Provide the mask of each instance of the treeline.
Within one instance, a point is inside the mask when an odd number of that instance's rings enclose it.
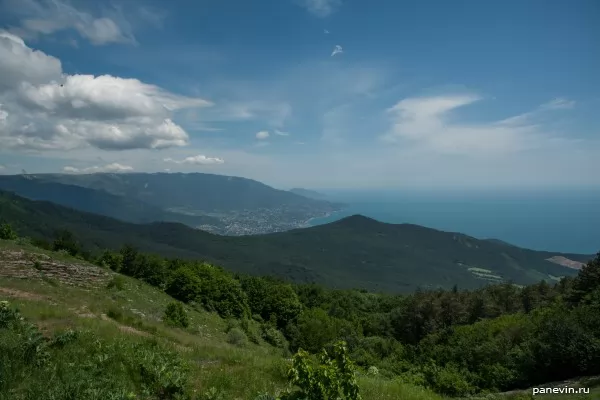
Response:
[[[373,367],[380,374],[429,387],[444,395],[461,396],[475,393],[510,390],[580,376],[600,374],[600,254],[586,265],[576,278],[565,278],[554,284],[543,282],[522,288],[507,282],[473,291],[464,291],[456,287],[451,290],[419,291],[411,295],[397,295],[370,293],[360,290],[331,290],[315,284],[295,285],[272,278],[237,275],[207,263],[164,258],[139,252],[126,244],[119,252],[109,251],[96,255],[83,252],[72,234],[62,230],[52,242],[35,242],[40,246],[85,258],[94,263],[144,281],[163,290],[176,299],[217,313],[224,318],[235,319],[250,341],[264,340],[287,351],[305,350],[316,353],[340,340],[346,341],[351,359],[366,370]]]

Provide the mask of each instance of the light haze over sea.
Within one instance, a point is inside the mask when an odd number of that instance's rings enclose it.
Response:
[[[600,250],[600,189],[580,191],[558,191],[462,192],[412,192],[320,190],[331,200],[346,202],[349,207],[328,217],[315,219],[310,222],[312,226],[331,222],[350,215],[359,214],[387,223],[411,223],[441,230],[464,233],[481,239],[494,238],[522,247],[538,250],[573,253],[594,254]]]

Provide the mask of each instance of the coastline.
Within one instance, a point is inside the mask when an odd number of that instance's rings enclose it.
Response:
[[[328,218],[334,215],[343,211],[345,210],[343,209],[342,209],[334,211],[328,212],[321,216],[315,217],[310,218],[303,223],[302,226],[303,227],[308,227],[315,226],[310,223],[315,220],[324,218]]]

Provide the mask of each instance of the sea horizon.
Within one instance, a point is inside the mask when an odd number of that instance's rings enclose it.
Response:
[[[329,223],[353,215],[358,214],[388,223],[410,223],[444,231],[463,233],[479,239],[498,239],[517,246],[534,250],[595,255],[600,249],[600,237],[595,230],[600,224],[600,190],[593,189],[573,192],[543,190],[539,191],[452,192],[394,191],[349,191],[319,190],[331,201],[343,202],[348,206],[325,217],[314,218],[307,222],[308,227]]]

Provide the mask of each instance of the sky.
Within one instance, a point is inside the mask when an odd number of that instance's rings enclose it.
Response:
[[[600,2],[593,0],[414,1],[384,0],[165,0],[0,0],[0,173],[181,172],[203,172],[248,177],[278,187],[373,189],[390,188],[600,188]]]

